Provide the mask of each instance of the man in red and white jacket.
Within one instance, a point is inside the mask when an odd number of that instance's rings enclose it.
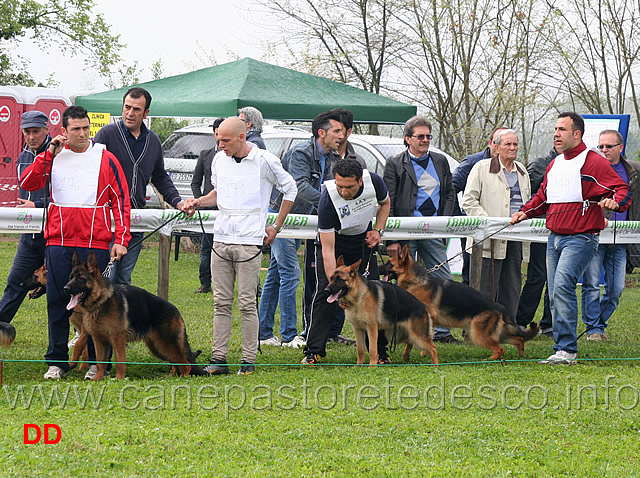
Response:
[[[74,251],[84,262],[90,252],[94,252],[101,270],[105,268],[110,258],[119,259],[127,253],[127,246],[130,239],[130,208],[129,189],[122,168],[116,158],[101,145],[90,140],[90,121],[86,110],[78,106],[73,106],[64,111],[62,134],[53,139],[48,150],[38,155],[33,164],[25,170],[20,179],[20,186],[26,190],[37,190],[49,184],[52,203],[48,206],[45,230],[46,246],[48,320],[49,330],[49,346],[45,357],[49,368],[44,378],[58,379],[63,377],[69,369],[67,344],[69,332],[69,317],[72,311],[65,309],[70,299],[63,290],[71,271]],[[115,221],[115,241],[110,253],[109,248],[112,240],[111,223],[112,214]],[[94,344],[89,340],[89,360],[95,360]]]
[[[546,226],[550,231],[547,247],[547,277],[553,324],[554,354],[539,363],[572,365],[577,360],[577,332],[578,310],[576,292],[577,283],[598,247],[600,231],[606,227],[603,209],[622,212],[632,204],[628,186],[603,156],[593,150],[588,150],[582,139],[584,132],[584,119],[574,111],[559,114],[555,129],[554,145],[559,154],[548,166],[541,186],[533,198],[511,217],[511,225],[526,219],[546,214]]]

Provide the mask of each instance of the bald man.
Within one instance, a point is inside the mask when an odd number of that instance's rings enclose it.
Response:
[[[218,152],[213,159],[211,169],[213,190],[206,195],[196,199],[188,199],[185,204],[189,214],[193,214],[196,208],[217,206],[219,210],[214,226],[214,241],[212,258],[214,309],[214,335],[211,364],[204,369],[213,375],[228,374],[227,355],[231,330],[232,314],[231,314],[236,278],[238,283],[238,307],[241,313],[242,327],[242,363],[238,375],[253,374],[258,345],[258,335],[257,290],[259,281],[262,244],[271,244],[280,231],[296,197],[297,189],[295,181],[283,168],[278,157],[247,142],[245,123],[236,117],[222,121],[218,131]],[[275,224],[266,227],[268,206],[272,187],[276,188],[284,194]]]

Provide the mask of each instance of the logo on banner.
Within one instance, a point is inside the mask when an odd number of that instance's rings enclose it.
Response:
[[[428,231],[430,228],[430,223],[426,221],[420,221],[417,226],[417,229],[423,231]]]
[[[2,122],[6,122],[10,120],[11,114],[10,110],[7,105],[3,105],[0,109],[0,121]]]
[[[349,205],[346,205],[339,208],[340,216],[342,218],[343,218],[350,215],[351,214],[350,210]]]
[[[142,221],[142,216],[139,214],[132,214],[132,223],[136,225],[140,224]]]
[[[60,111],[57,109],[52,109],[49,115],[49,120],[52,125],[57,125],[60,123],[61,117]]]
[[[25,211],[22,211],[17,214],[17,218],[15,218],[19,221],[21,221],[25,224],[29,224],[32,220],[32,214]]]

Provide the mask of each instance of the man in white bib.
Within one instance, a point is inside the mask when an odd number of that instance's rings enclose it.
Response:
[[[218,138],[219,152],[215,155],[211,166],[213,191],[196,199],[188,199],[185,203],[188,213],[193,214],[196,208],[217,206],[219,210],[214,226],[214,239],[212,261],[212,279],[214,302],[214,333],[211,364],[204,369],[213,375],[228,374],[227,358],[232,322],[232,307],[236,277],[238,285],[238,305],[242,318],[242,363],[238,375],[252,374],[257,353],[259,324],[257,308],[257,290],[260,276],[261,250],[263,244],[271,244],[282,227],[296,197],[297,189],[294,179],[283,168],[279,158],[251,143],[247,143],[245,123],[234,117],[225,120],[219,127]],[[265,228],[268,215],[269,199],[273,186],[284,194],[275,224]]]
[[[574,111],[559,114],[555,129],[554,142],[556,150],[562,152],[549,164],[541,188],[523,208],[511,216],[511,225],[526,219],[546,214],[546,226],[551,231],[547,246],[547,277],[553,324],[554,354],[539,363],[548,364],[574,364],[577,357],[577,328],[578,314],[576,291],[577,283],[598,247],[599,233],[605,226],[603,209],[622,212],[629,207],[631,200],[628,186],[614,170],[606,159],[595,151],[588,150],[582,139],[584,132],[584,119]]]
[[[326,288],[336,268],[336,259],[342,255],[346,264],[351,265],[361,259],[360,273],[368,269],[372,278],[378,279],[377,261],[374,251],[380,241],[390,210],[390,201],[387,188],[379,175],[365,171],[357,160],[345,159],[334,164],[335,179],[325,182],[326,187],[322,193],[318,206],[318,231],[319,241],[315,249],[316,272],[317,278],[307,339],[302,363],[308,365],[316,364],[326,355],[325,348],[337,306],[337,302],[327,303],[330,294]],[[387,340],[380,332],[378,344],[379,355],[378,364],[390,363],[386,353]],[[372,220],[375,216],[377,228],[372,228]]]
[[[74,251],[83,262],[91,252],[95,253],[100,269],[105,269],[111,257],[120,260],[127,252],[127,246],[130,239],[130,207],[129,190],[124,173],[116,157],[105,149],[103,144],[93,143],[90,139],[90,122],[87,111],[79,106],[73,106],[64,111],[62,134],[55,137],[46,151],[38,155],[32,165],[24,171],[20,180],[21,187],[26,190],[37,190],[45,186],[50,187],[51,201],[47,209],[47,221],[45,226],[46,250],[49,345],[45,358],[49,367],[44,379],[58,379],[63,377],[69,369],[68,356],[69,317],[72,311],[66,309],[70,298],[63,290],[71,271]],[[95,360],[93,342],[88,341],[89,360]],[[115,222],[115,233],[112,237],[111,222],[112,215]],[[112,239],[114,243],[109,252]]]

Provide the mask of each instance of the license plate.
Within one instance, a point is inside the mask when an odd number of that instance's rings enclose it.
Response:
[[[191,182],[192,178],[193,178],[193,174],[191,173],[173,172],[171,175],[172,180],[175,181],[181,181],[185,182],[186,181]]]

